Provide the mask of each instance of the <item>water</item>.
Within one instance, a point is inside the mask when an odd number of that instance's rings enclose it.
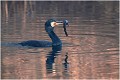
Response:
[[[58,2],[54,2],[50,1],[46,2],[42,1],[33,2],[35,1],[25,2],[14,2],[8,1],[10,2],[2,2],[1,7],[2,14],[1,18],[2,24],[1,22],[2,27],[1,36],[2,43],[17,43],[22,41],[33,40],[46,40],[51,41],[44,29],[44,24],[47,19],[52,18],[58,20],[62,20],[67,19],[69,22],[69,27],[67,27],[68,37],[65,36],[62,26],[56,27],[54,32],[59,36],[63,43],[64,46],[56,48],[59,50],[55,51],[51,48],[53,47],[47,48],[34,48],[14,46],[1,46],[2,54],[2,79],[119,79],[119,52],[118,48],[119,40],[119,34],[118,15],[119,11],[118,10],[118,2],[116,1],[103,2],[101,1],[92,2],[88,1],[87,2],[83,1],[61,2],[63,1]]]

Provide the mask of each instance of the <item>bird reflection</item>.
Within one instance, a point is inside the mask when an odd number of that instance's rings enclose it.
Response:
[[[55,65],[54,66],[55,62],[54,63],[55,59],[60,53],[62,49],[62,46],[60,45],[57,46],[54,46],[52,47],[52,51],[47,55],[46,66],[47,73],[55,73],[56,72]],[[64,67],[64,71],[65,73],[68,69],[68,64],[69,64],[67,60],[68,60],[68,53],[66,53],[63,65]]]
[[[62,49],[62,45],[58,45],[56,46],[52,46],[52,50],[47,56],[46,65],[47,73],[50,73],[55,72],[54,66],[55,68],[54,63],[54,61],[56,57],[60,54],[60,52]]]
[[[63,65],[64,65],[64,70],[65,72],[68,71],[68,67],[69,63],[68,62],[68,53],[66,53]]]

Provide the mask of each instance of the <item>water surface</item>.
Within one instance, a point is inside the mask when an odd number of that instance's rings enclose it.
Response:
[[[118,13],[119,15],[118,6],[118,1],[95,1],[97,2],[85,1],[67,1],[61,2],[63,1],[56,2],[58,1],[38,1],[36,2],[32,1],[28,2],[12,1],[6,2],[2,1],[1,8],[2,14],[1,18],[2,22],[1,24],[2,29],[1,31],[2,43],[17,43],[22,41],[33,40],[46,40],[51,41],[44,29],[44,24],[47,19],[52,18],[58,20],[62,20],[67,19],[71,25],[67,29],[68,37],[65,36],[62,26],[56,27],[54,32],[59,36],[63,43],[62,50],[61,49],[56,52],[52,50],[52,47],[48,48],[33,48],[13,46],[2,46],[2,73],[2,78],[5,79],[118,79],[119,73],[118,68],[119,70],[119,54],[118,50],[119,36]]]

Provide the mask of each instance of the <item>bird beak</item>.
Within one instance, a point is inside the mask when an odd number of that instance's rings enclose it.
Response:
[[[54,27],[59,25],[63,25],[63,22],[51,22],[51,26]]]
[[[61,22],[55,22],[55,26],[62,25],[64,24]]]

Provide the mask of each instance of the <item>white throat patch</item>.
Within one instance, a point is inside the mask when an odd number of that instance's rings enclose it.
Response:
[[[51,22],[51,26],[54,27],[55,27],[56,22]]]

